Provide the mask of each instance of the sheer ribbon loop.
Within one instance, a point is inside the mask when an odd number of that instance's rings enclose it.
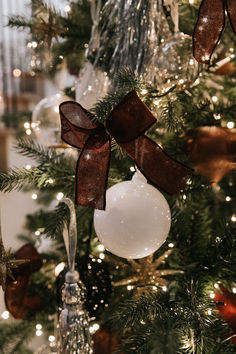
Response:
[[[76,174],[76,204],[103,210],[105,209],[105,196],[107,184],[111,150],[111,139],[107,131],[134,161],[134,162],[145,176],[152,184],[170,194],[178,193],[184,186],[186,181],[192,174],[192,170],[169,156],[154,142],[143,134],[156,122],[156,119],[147,107],[139,98],[135,91],[131,91],[124,98],[112,111],[106,121],[105,126],[95,123],[93,115],[76,102],[64,102],[60,105],[61,127],[61,135],[63,140],[68,144],[82,150],[77,163]]]

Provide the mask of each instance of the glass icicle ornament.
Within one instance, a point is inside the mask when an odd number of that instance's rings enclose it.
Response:
[[[75,258],[77,243],[77,238],[76,215],[73,202],[68,198],[64,198],[62,202],[66,203],[70,210],[71,220],[70,218],[69,234],[65,231],[63,234],[67,253],[69,270],[66,274],[64,288],[62,292],[63,298],[63,307],[60,314],[58,329],[58,354],[93,354],[93,343],[89,329],[89,320],[87,312],[84,308],[83,297],[83,285],[79,278],[79,274],[75,270]]]

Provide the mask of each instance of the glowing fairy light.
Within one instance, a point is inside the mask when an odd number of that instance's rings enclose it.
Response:
[[[174,244],[173,243],[169,243],[168,246],[168,247],[173,248],[174,246]]]
[[[231,201],[231,197],[230,196],[226,196],[225,200],[228,202]]]
[[[167,290],[167,286],[163,286],[162,289],[165,293]]]
[[[215,104],[218,100],[218,97],[216,96],[212,96],[212,100]]]
[[[211,293],[210,296],[211,299],[214,299],[215,298],[215,294],[213,293]]]
[[[62,192],[59,192],[57,195],[56,199],[59,201],[63,199],[64,195]]]
[[[2,318],[6,320],[7,319],[9,318],[9,313],[6,309],[1,315]]]
[[[39,196],[35,193],[33,193],[32,196],[31,196],[33,200],[36,200],[38,197]]]
[[[100,259],[104,259],[105,258],[105,254],[104,253],[100,253],[99,256]]]
[[[234,122],[231,121],[227,123],[227,128],[231,129],[234,128],[235,125]]]
[[[31,135],[32,133],[31,129],[26,129],[26,133],[27,135]]]
[[[30,128],[30,123],[29,122],[25,122],[24,125],[25,130],[26,129]]]
[[[100,252],[103,252],[105,249],[104,245],[100,244],[101,245],[97,245],[99,246],[97,247]]]

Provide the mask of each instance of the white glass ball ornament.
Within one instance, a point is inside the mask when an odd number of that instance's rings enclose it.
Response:
[[[131,181],[125,181],[117,184],[108,189],[106,193],[106,210],[95,210],[94,217],[94,225],[96,233],[100,241],[108,251],[120,257],[131,259],[136,259],[145,257],[156,251],[165,241],[170,229],[171,219],[171,215],[169,206],[163,195],[155,188],[147,183],[146,179],[140,172],[136,172]]]
[[[62,93],[56,93],[58,94],[51,95],[41,100],[36,106],[33,111],[32,116],[32,128],[35,134],[38,141],[44,145],[53,147],[61,144],[62,142],[60,137],[61,133],[61,125],[59,113],[59,106],[61,102],[68,101],[72,101],[72,99]]]

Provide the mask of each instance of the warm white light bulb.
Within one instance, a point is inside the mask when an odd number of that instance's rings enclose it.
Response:
[[[217,96],[213,96],[212,99],[212,100],[215,104],[218,100]]]
[[[59,201],[63,199],[64,195],[62,192],[60,192],[56,195],[58,196],[56,197],[58,201]]]
[[[211,293],[210,296],[211,299],[214,299],[215,295],[214,293]]]
[[[100,252],[103,252],[105,249],[104,245],[100,244],[101,245],[97,245],[99,246],[97,247]]]
[[[55,336],[54,335],[50,335],[48,338],[48,339],[50,342],[54,342],[55,340]]]
[[[1,316],[3,319],[8,319],[9,317],[9,313],[7,310],[5,311],[1,314]]]
[[[227,123],[227,128],[231,129],[234,128],[234,124],[235,126],[234,122],[231,121]]]
[[[169,243],[168,246],[168,247],[173,248],[174,246],[174,244],[173,243]]]
[[[163,286],[162,289],[165,293],[167,291],[167,287],[165,286]]]
[[[25,122],[24,125],[25,130],[26,129],[30,128],[30,123],[29,122]]]
[[[36,200],[38,197],[36,193],[33,193],[31,197],[32,197],[33,200]]]
[[[27,135],[31,135],[32,132],[31,129],[27,129],[26,132]]]

